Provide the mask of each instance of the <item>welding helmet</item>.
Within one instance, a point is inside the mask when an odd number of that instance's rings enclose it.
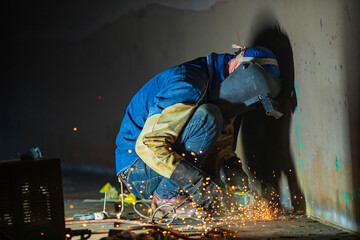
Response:
[[[237,54],[236,57],[239,62],[242,62],[222,83],[218,85],[210,95],[210,101],[216,104],[220,109],[225,119],[226,118],[231,118],[248,110],[253,106],[262,106],[267,115],[279,118],[283,115],[278,104],[275,99],[279,95],[281,87],[281,82],[279,78],[280,73],[275,55],[268,49],[263,47],[255,47],[246,50],[244,54]]]

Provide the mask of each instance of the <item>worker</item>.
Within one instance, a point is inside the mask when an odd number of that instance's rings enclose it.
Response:
[[[248,48],[233,44],[233,48],[239,48],[235,54],[220,54],[212,53],[206,57],[201,57],[171,68],[160,73],[147,82],[135,95],[128,106],[116,139],[116,170],[120,181],[127,186],[128,190],[138,198],[152,198],[152,206],[157,207],[170,203],[176,210],[178,216],[194,214],[197,209],[201,208],[206,210],[218,208],[223,196],[220,186],[224,187],[237,187],[244,191],[248,190],[248,178],[242,168],[241,162],[234,152],[234,119],[248,110],[255,104],[247,106],[242,103],[235,105],[227,104],[235,101],[242,94],[235,92],[240,87],[244,93],[251,84],[235,87],[237,78],[230,78],[239,66],[246,61],[258,63],[259,68],[263,69],[277,79],[280,74],[275,55],[269,49],[260,46]],[[219,99],[220,91],[225,91],[232,94],[232,99]],[[235,81],[235,85],[232,83],[225,85],[227,81]],[[221,180],[216,183],[216,178]]]

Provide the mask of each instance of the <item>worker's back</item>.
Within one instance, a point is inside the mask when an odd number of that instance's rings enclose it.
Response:
[[[196,103],[201,97],[206,90],[207,82],[209,78],[206,58],[204,57],[173,67],[160,73],[153,78],[140,89],[132,99],[128,106],[119,131],[116,141],[117,147],[116,152],[116,166],[118,174],[131,165],[137,157],[135,150],[136,141],[147,119],[152,115],[161,113],[164,109],[177,103]],[[203,97],[202,102],[207,100]]]

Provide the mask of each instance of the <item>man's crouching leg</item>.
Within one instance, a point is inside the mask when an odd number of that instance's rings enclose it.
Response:
[[[185,159],[188,163],[202,170],[206,163],[206,157],[216,142],[219,135],[220,135],[223,121],[221,113],[218,107],[213,104],[204,104],[198,107],[173,146],[173,149]],[[164,177],[156,189],[153,195],[153,201],[152,206],[156,208],[166,204],[175,208],[177,216],[182,217],[203,215],[203,212],[196,208],[194,203],[189,200],[189,195],[182,190],[174,181]],[[164,206],[164,210],[169,210]]]

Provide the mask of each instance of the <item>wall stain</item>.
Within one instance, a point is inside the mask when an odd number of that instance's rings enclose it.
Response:
[[[336,169],[340,169],[342,165],[341,166],[341,161],[339,157],[335,155],[335,165]]]
[[[309,203],[312,207],[316,208],[320,207],[323,209],[331,209],[336,207],[336,201],[332,192],[337,190],[332,188],[336,180],[334,177],[334,182],[329,180],[329,176],[336,176],[337,171],[334,167],[329,169],[328,165],[329,165],[328,161],[323,156],[319,149],[316,154],[312,160],[307,163],[309,165],[305,172],[309,176],[318,176],[317,181],[314,181],[310,178],[305,182],[306,186],[313,195],[317,196],[316,199],[312,199]]]

